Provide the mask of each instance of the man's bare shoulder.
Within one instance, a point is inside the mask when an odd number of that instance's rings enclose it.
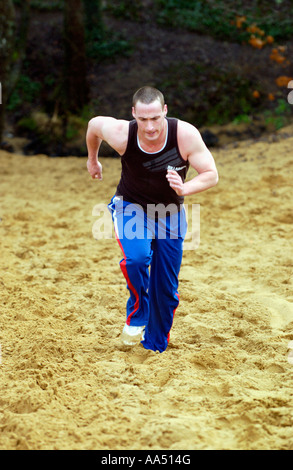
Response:
[[[98,116],[90,119],[88,126],[98,137],[106,142],[114,149],[120,154],[124,153],[127,144],[129,128],[129,121],[115,118],[107,116]]]
[[[201,135],[198,129],[193,125],[185,121],[178,120],[177,138],[180,151],[184,159],[188,158],[190,154],[202,147],[203,143]]]
[[[107,133],[112,132],[128,132],[129,121],[120,119],[117,119],[113,117],[107,116],[96,116],[89,121],[89,127],[91,127],[99,134],[105,132]]]
[[[200,134],[198,130],[194,125],[189,123],[190,122],[183,121],[178,119],[178,137],[186,138],[187,137],[200,137]]]

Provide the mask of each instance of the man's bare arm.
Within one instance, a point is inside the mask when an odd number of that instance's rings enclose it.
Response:
[[[98,153],[103,139],[102,134],[100,127],[101,121],[98,120],[98,118],[94,118],[89,121],[86,137],[86,142],[87,146],[88,154],[87,168],[93,179],[97,178],[101,180],[102,178],[102,166],[98,159]]]
[[[191,167],[196,170],[198,174],[193,178],[191,180],[184,183],[176,171],[168,171],[167,178],[171,187],[175,190],[177,194],[185,196],[204,191],[216,185],[218,181],[218,174],[213,156],[205,145],[199,132],[195,127],[185,122],[179,121],[178,126],[178,142],[180,151],[183,158],[189,161]]]
[[[128,134],[128,121],[117,120],[111,117],[98,116],[98,117],[93,118],[89,121],[86,136],[86,141],[88,152],[87,168],[93,179],[94,178],[102,179],[102,166],[98,159],[98,153],[103,140],[109,144],[116,151],[121,154],[124,152]]]

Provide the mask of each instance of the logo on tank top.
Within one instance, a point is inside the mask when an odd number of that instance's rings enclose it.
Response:
[[[176,167],[168,165],[167,170],[179,171],[186,168],[186,165],[180,167]]]

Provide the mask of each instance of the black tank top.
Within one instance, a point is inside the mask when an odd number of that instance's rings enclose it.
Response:
[[[170,187],[166,177],[167,169],[172,169],[177,171],[184,182],[189,165],[189,163],[183,159],[178,148],[177,135],[177,130],[178,120],[174,118],[166,118],[168,125],[167,141],[164,147],[160,151],[153,153],[148,153],[142,150],[138,144],[137,133],[137,124],[135,119],[129,122],[129,133],[127,147],[125,152],[121,158],[122,169],[121,178],[116,191],[116,196],[122,196],[125,201],[138,204],[142,206],[144,210],[147,210],[147,204],[163,204],[167,206],[174,203],[179,209],[184,200],[184,196],[178,196],[174,190]]]

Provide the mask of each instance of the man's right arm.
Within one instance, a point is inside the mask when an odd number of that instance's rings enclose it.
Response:
[[[87,165],[88,171],[91,175],[94,180],[96,178],[102,180],[102,166],[98,159],[98,155],[99,149],[103,139],[101,129],[101,122],[98,118],[94,118],[89,121],[86,136],[86,141],[88,153],[88,158]]]
[[[124,146],[128,136],[128,122],[126,121],[117,120],[111,117],[98,116],[98,117],[93,118],[89,121],[86,136],[86,141],[88,152],[87,168],[93,179],[97,178],[102,180],[102,166],[98,159],[98,154],[100,146],[103,140],[108,143],[111,147],[119,153],[123,153]]]

